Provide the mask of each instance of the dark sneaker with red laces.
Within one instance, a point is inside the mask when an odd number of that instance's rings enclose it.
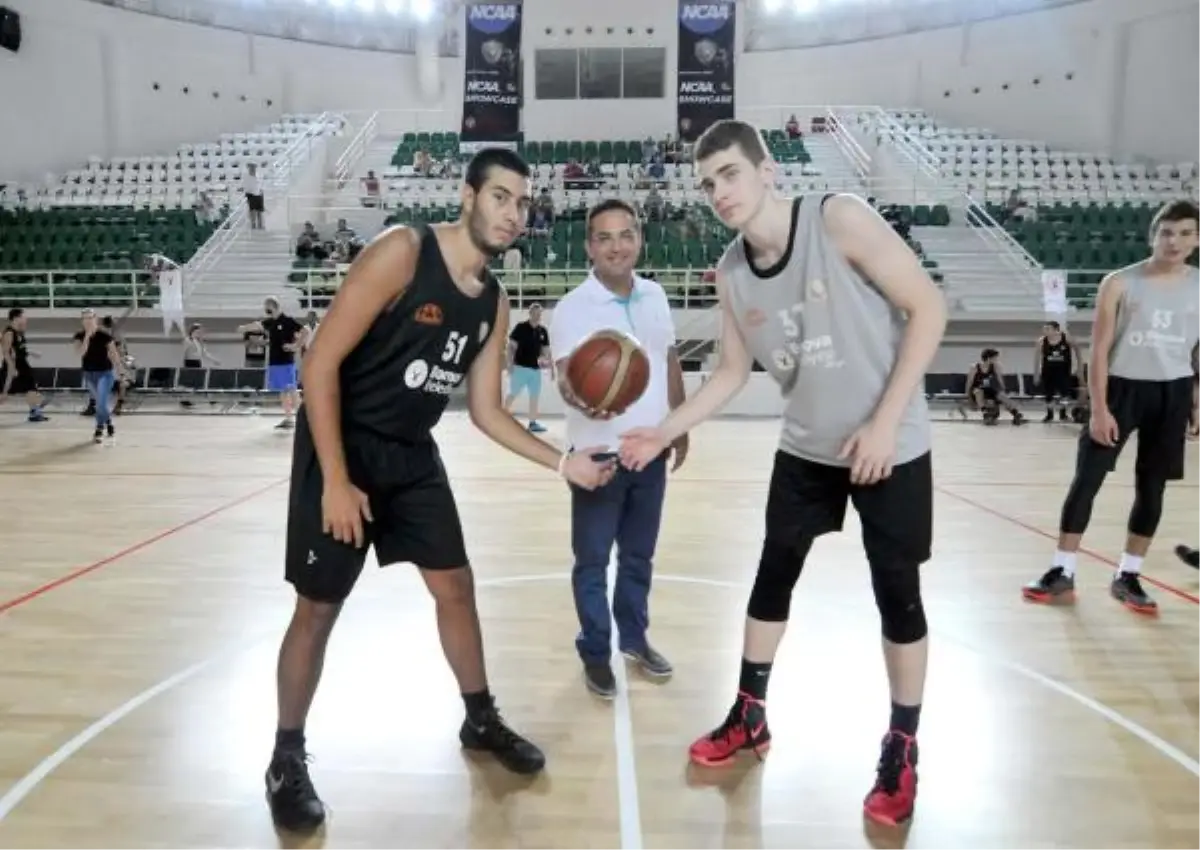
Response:
[[[726,719],[719,727],[694,742],[689,749],[689,757],[695,763],[710,767],[722,766],[731,763],[740,751],[749,750],[761,759],[769,751],[771,738],[765,714],[765,702],[754,698],[744,692],[739,692],[737,698]]]
[[[916,767],[918,760],[918,746],[915,738],[893,729],[883,738],[882,751],[877,768],[876,782],[864,800],[864,815],[873,822],[887,826],[897,826],[910,820],[914,812],[918,781]]]

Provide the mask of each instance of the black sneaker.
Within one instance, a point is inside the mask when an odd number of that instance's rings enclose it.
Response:
[[[1042,421],[1044,423],[1053,423],[1055,415],[1052,408],[1048,408],[1044,417]]]
[[[615,697],[617,688],[614,674],[610,663],[606,662],[590,663],[584,665],[584,677],[587,688],[593,693],[605,699],[611,699]]]
[[[1152,614],[1157,612],[1157,603],[1145,592],[1140,583],[1140,579],[1138,573],[1118,571],[1113,578],[1110,587],[1110,592],[1113,597],[1130,609],[1139,613]]]
[[[640,668],[646,675],[657,678],[666,678],[672,676],[673,668],[669,661],[660,653],[648,644],[641,651],[631,650],[621,650],[624,657],[638,664]]]
[[[1179,545],[1175,547],[1175,553],[1179,559],[1192,568],[1200,568],[1200,550],[1183,545]]]
[[[1033,602],[1046,603],[1069,602],[1074,600],[1075,588],[1074,576],[1068,576],[1062,566],[1053,566],[1038,579],[1024,586],[1022,592],[1025,599]]]
[[[103,440],[104,433],[102,428],[97,427],[94,431],[93,436],[93,442],[96,444],[101,444]]]
[[[326,810],[316,792],[308,772],[307,755],[303,749],[293,750],[276,750],[265,775],[267,797],[274,823],[283,829],[294,832],[312,832],[325,822]]]
[[[111,441],[115,440],[115,429],[113,424],[110,420],[106,425],[106,434],[109,440]]]
[[[463,747],[469,750],[491,752],[503,766],[515,773],[525,775],[535,774],[544,769],[546,760],[544,753],[535,745],[518,734],[507,725],[493,706],[479,718],[473,719],[469,717],[465,719],[460,730],[460,740]]]

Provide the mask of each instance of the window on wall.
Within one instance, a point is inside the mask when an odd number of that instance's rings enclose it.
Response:
[[[665,97],[666,49],[652,48],[548,48],[536,50],[534,56],[535,98],[549,100],[576,99],[640,99]]]

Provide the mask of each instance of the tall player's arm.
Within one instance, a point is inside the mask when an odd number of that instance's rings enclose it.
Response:
[[[1088,380],[1089,394],[1093,410],[1107,411],[1107,388],[1109,372],[1109,357],[1114,338],[1118,304],[1124,289],[1124,282],[1120,276],[1114,273],[1107,276],[1101,283],[1096,300],[1092,334],[1092,350]]]
[[[873,421],[893,426],[898,424],[914,393],[922,387],[925,375],[941,343],[947,320],[945,299],[912,250],[880,215],[861,198],[853,195],[838,195],[829,199],[824,206],[823,217],[826,229],[847,260],[876,285],[891,304],[906,313],[907,321],[898,356],[887,386],[874,412]]]
[[[591,461],[591,455],[603,451],[603,447],[584,448],[575,453],[565,453],[536,437],[513,418],[504,406],[502,396],[502,376],[509,333],[510,309],[507,296],[502,292],[498,302],[493,333],[471,366],[468,374],[467,401],[471,422],[490,439],[512,452],[549,469],[557,470],[570,481],[589,490],[602,485],[610,479],[614,471],[612,463]]]
[[[377,317],[403,294],[414,274],[419,250],[419,239],[410,228],[398,227],[387,231],[367,245],[353,262],[322,323],[321,333],[313,338],[312,346],[302,363],[302,379],[305,392],[305,407],[314,444],[326,484],[348,484],[349,480],[341,429],[341,407],[340,368],[344,360],[359,343]]]
[[[745,385],[750,375],[753,362],[734,315],[723,276],[717,271],[716,286],[722,317],[718,362],[709,378],[693,396],[674,408],[660,426],[661,437],[669,445],[701,423],[719,412]]]

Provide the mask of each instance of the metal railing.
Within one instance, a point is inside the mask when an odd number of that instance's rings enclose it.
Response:
[[[352,177],[354,170],[377,134],[380,114],[376,111],[371,113],[337,160],[334,167],[332,179],[340,190]]]
[[[830,129],[829,134],[834,140],[839,150],[854,168],[860,180],[865,181],[869,180],[872,170],[872,162],[871,157],[850,131],[844,126],[843,122],[831,108],[827,113]]]
[[[1026,289],[1040,291],[1042,286],[1041,279],[1042,264],[988,213],[985,207],[977,202],[970,194],[964,194],[968,202],[966,221],[968,225],[983,242],[992,247],[999,258],[1013,271],[1015,278],[1026,285]]]
[[[317,139],[325,135],[332,121],[337,117],[326,111],[319,116],[262,172],[260,179],[264,192],[280,195],[285,194],[294,171],[306,162]],[[220,224],[215,232],[183,266],[185,295],[193,289],[204,275],[229,249],[245,227],[248,219],[248,209],[245,203],[235,202],[231,212]]]

